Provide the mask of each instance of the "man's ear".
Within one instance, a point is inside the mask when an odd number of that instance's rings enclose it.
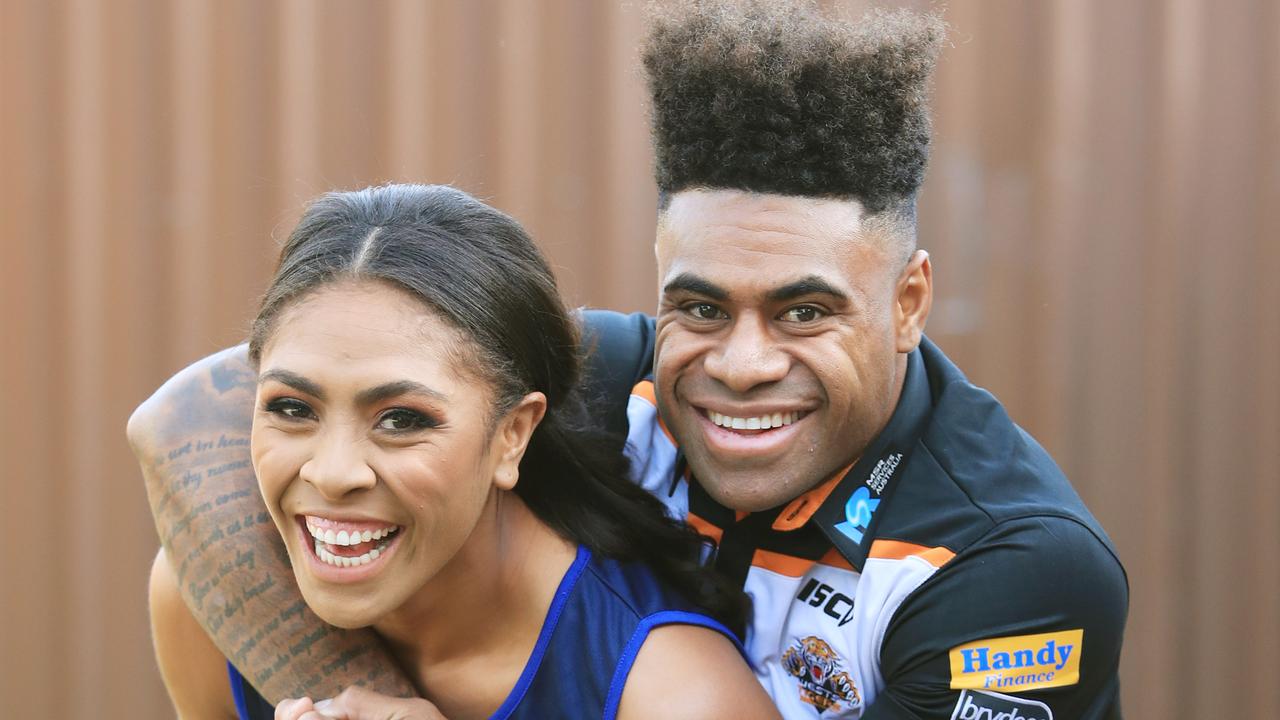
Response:
[[[547,405],[546,396],[539,392],[532,392],[527,395],[501,419],[495,433],[492,450],[498,459],[494,472],[494,485],[501,489],[512,490],[519,480],[519,465],[534,431],[545,415]]]
[[[932,298],[932,271],[928,253],[923,250],[916,250],[897,280],[895,300],[896,350],[901,353],[911,352],[919,345],[931,306]]]

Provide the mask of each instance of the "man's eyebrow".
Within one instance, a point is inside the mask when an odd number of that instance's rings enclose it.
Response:
[[[274,381],[279,382],[321,400],[325,400],[325,394],[317,384],[298,374],[284,369],[272,369],[260,374],[258,378],[258,384],[260,385],[268,381]]]
[[[713,300],[722,301],[728,299],[728,292],[722,288],[699,276],[687,272],[678,275],[667,283],[662,290],[664,295],[679,291],[683,291],[705,296]]]
[[[767,299],[772,302],[781,302],[791,300],[808,295],[827,295],[843,301],[848,301],[848,295],[817,275],[811,275],[798,280],[770,290],[767,294]]]
[[[382,384],[359,392],[356,396],[357,405],[370,405],[394,397],[402,395],[419,395],[424,396],[436,402],[445,403],[448,399],[446,395],[423,384],[412,380],[399,380]]]

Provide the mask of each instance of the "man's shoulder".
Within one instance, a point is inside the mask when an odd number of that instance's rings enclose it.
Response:
[[[1022,520],[1040,517],[1064,518],[1083,527],[1112,553],[1110,540],[1051,456],[1030,434],[1014,423],[998,400],[989,392],[973,384],[934,345],[926,342],[921,349],[930,384],[932,412],[878,529],[878,535],[908,534],[921,544],[944,546],[958,552],[1006,523],[1022,528]]]
[[[614,380],[628,389],[651,372],[652,368],[654,321],[652,317],[642,313],[625,314],[613,311],[594,309],[583,309],[579,311],[582,327],[582,340],[587,362],[584,375],[590,380],[603,379],[607,381]]]
[[[628,433],[627,407],[632,388],[641,380],[651,374],[654,349],[654,326],[652,318],[642,313],[625,314],[604,310],[584,309],[579,311],[581,320],[584,363],[582,378],[582,392],[595,419],[610,432],[622,437]]]
[[[1114,547],[1048,452],[1010,418],[994,395],[974,385],[931,343],[920,350],[929,381],[930,413],[874,532],[873,544],[913,548],[916,555],[932,559],[935,569],[894,607],[879,650],[880,666],[888,686],[882,700],[946,714],[968,703],[995,703],[992,693],[1015,693],[999,702],[1031,704],[1070,717],[1101,717],[1116,703],[1116,675],[1128,601],[1127,579]],[[883,561],[866,572],[892,572],[895,565]],[[1051,652],[1056,653],[1054,662],[1042,662]]]
[[[965,703],[965,693],[1013,693],[1007,701],[1036,704],[1064,717],[1105,717],[1118,701],[1116,678],[1128,604],[1128,585],[1118,560],[1091,530],[1072,517],[1042,516],[1004,520],[948,561],[895,608],[879,649],[880,668],[893,698],[940,714]]]

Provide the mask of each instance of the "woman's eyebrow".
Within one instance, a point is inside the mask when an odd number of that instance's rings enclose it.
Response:
[[[356,396],[356,402],[360,405],[370,405],[392,397],[409,394],[421,395],[442,403],[447,402],[448,397],[442,393],[418,382],[410,380],[399,380],[386,383],[360,391]]]
[[[300,375],[287,370],[279,369],[272,369],[260,374],[258,378],[258,385],[268,381],[274,381],[279,382],[321,400],[325,400],[325,394],[317,384]]]

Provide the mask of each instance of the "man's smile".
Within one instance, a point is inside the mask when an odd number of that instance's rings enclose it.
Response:
[[[741,431],[748,431],[767,430],[791,425],[803,416],[803,411],[784,411],[741,417],[728,415],[708,409],[702,409],[705,416],[718,426],[729,429]]]
[[[695,408],[706,447],[712,455],[730,464],[737,460],[754,459],[783,454],[790,448],[811,414],[808,410],[779,410],[771,412],[745,412],[739,411],[729,414],[705,408]]]

